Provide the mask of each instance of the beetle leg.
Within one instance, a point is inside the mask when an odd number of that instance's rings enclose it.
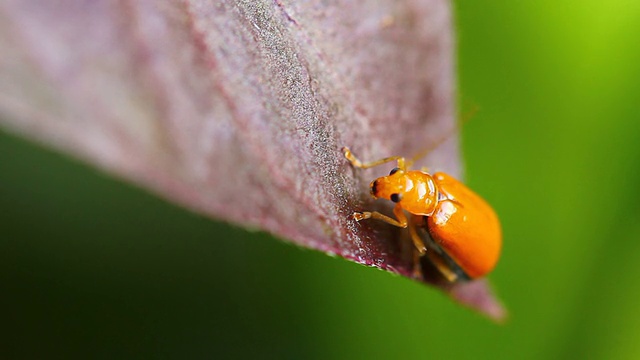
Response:
[[[420,237],[416,230],[416,225],[414,221],[410,220],[408,225],[409,231],[410,236],[413,242],[415,249],[412,249],[413,257],[413,274],[414,278],[420,279],[424,277],[424,276],[420,262],[422,257],[424,256],[427,251],[427,249],[423,241]]]
[[[423,256],[427,251],[427,249],[423,241],[420,237],[416,230],[414,222],[410,222],[408,227],[411,238],[419,256]]]
[[[359,168],[366,169],[394,161],[397,161],[397,167],[403,171],[406,171],[407,166],[404,157],[398,156],[387,157],[379,160],[364,163],[359,160],[351,151],[348,147],[343,147],[342,150],[344,153],[344,155],[351,164],[355,167]]]
[[[368,219],[374,219],[379,220],[398,227],[405,228],[407,227],[407,223],[405,221],[404,223],[376,211],[372,212],[357,212],[353,213],[352,218],[357,221]]]
[[[422,254],[418,251],[414,250],[412,251],[413,255],[413,277],[417,279],[421,279],[425,277],[424,276],[421,265],[420,261],[422,257]]]
[[[372,218],[373,219],[379,220],[398,227],[405,228],[408,226],[408,221],[406,216],[403,211],[401,206],[398,203],[394,208],[393,212],[397,219],[397,220],[376,211],[372,212],[355,212],[352,216],[354,220],[359,221]]]
[[[458,279],[458,275],[450,269],[440,256],[433,251],[426,254],[434,266],[438,269],[443,276],[448,281],[452,283]]]

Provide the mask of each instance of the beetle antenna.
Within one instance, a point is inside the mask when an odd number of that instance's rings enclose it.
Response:
[[[411,166],[414,163],[424,157],[430,153],[435,150],[446,141],[450,139],[454,134],[458,133],[464,124],[465,124],[473,118],[479,110],[479,106],[474,104],[473,104],[470,110],[467,111],[462,117],[458,124],[457,124],[447,131],[447,132],[428,147],[422,150],[410,159],[407,164],[407,167]]]

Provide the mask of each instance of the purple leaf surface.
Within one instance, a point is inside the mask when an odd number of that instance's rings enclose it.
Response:
[[[388,204],[373,202],[368,195],[367,182],[394,166],[368,170],[353,169],[340,152],[341,147],[348,146],[362,159],[369,160],[392,155],[409,156],[447,138],[419,164],[461,176],[455,135],[453,38],[450,3],[444,0],[375,1],[367,0],[345,1],[240,0],[234,1],[70,1],[2,0],[0,4],[0,126],[78,157],[108,172],[131,181],[192,210],[246,227],[264,230],[303,246],[412,277],[411,251],[397,229],[374,221],[356,223],[348,217],[354,211],[376,207],[388,212]],[[484,280],[449,287],[434,279],[430,281],[460,301],[498,319],[505,314]]]

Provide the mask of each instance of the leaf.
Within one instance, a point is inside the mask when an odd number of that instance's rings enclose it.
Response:
[[[460,176],[454,117],[454,67],[450,4],[443,0],[408,1],[404,2],[243,0],[235,1],[68,1],[4,0],[0,6],[0,97],[1,125],[14,132],[55,147],[195,211],[247,227],[265,230],[303,246],[408,276],[412,274],[411,250],[404,246],[398,231],[376,222],[355,223],[348,217],[354,210],[375,207],[368,195],[367,184],[373,177],[390,169],[354,170],[340,152],[341,147],[350,146],[363,160],[392,155],[411,155],[445,138],[451,138],[428,155],[423,164]],[[461,286],[437,285],[458,300],[499,319],[504,312],[483,281]]]

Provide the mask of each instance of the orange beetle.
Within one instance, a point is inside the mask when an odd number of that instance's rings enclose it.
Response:
[[[396,219],[377,212],[356,212],[351,216],[357,221],[373,218],[403,228],[409,228],[410,235],[417,250],[416,257],[416,266],[420,256],[426,255],[447,280],[453,282],[479,278],[489,273],[495,266],[500,256],[502,241],[501,228],[497,215],[488,203],[466,186],[446,173],[438,172],[431,175],[425,169],[421,171],[408,169],[412,161],[407,163],[404,157],[395,156],[368,163],[361,163],[346,146],[343,150],[345,156],[354,167],[365,169],[396,160],[398,165],[390,173],[371,182],[370,189],[373,197],[387,199],[396,203],[393,212]],[[418,230],[425,227],[431,237],[420,237]],[[413,215],[409,220],[405,214],[405,210]]]

